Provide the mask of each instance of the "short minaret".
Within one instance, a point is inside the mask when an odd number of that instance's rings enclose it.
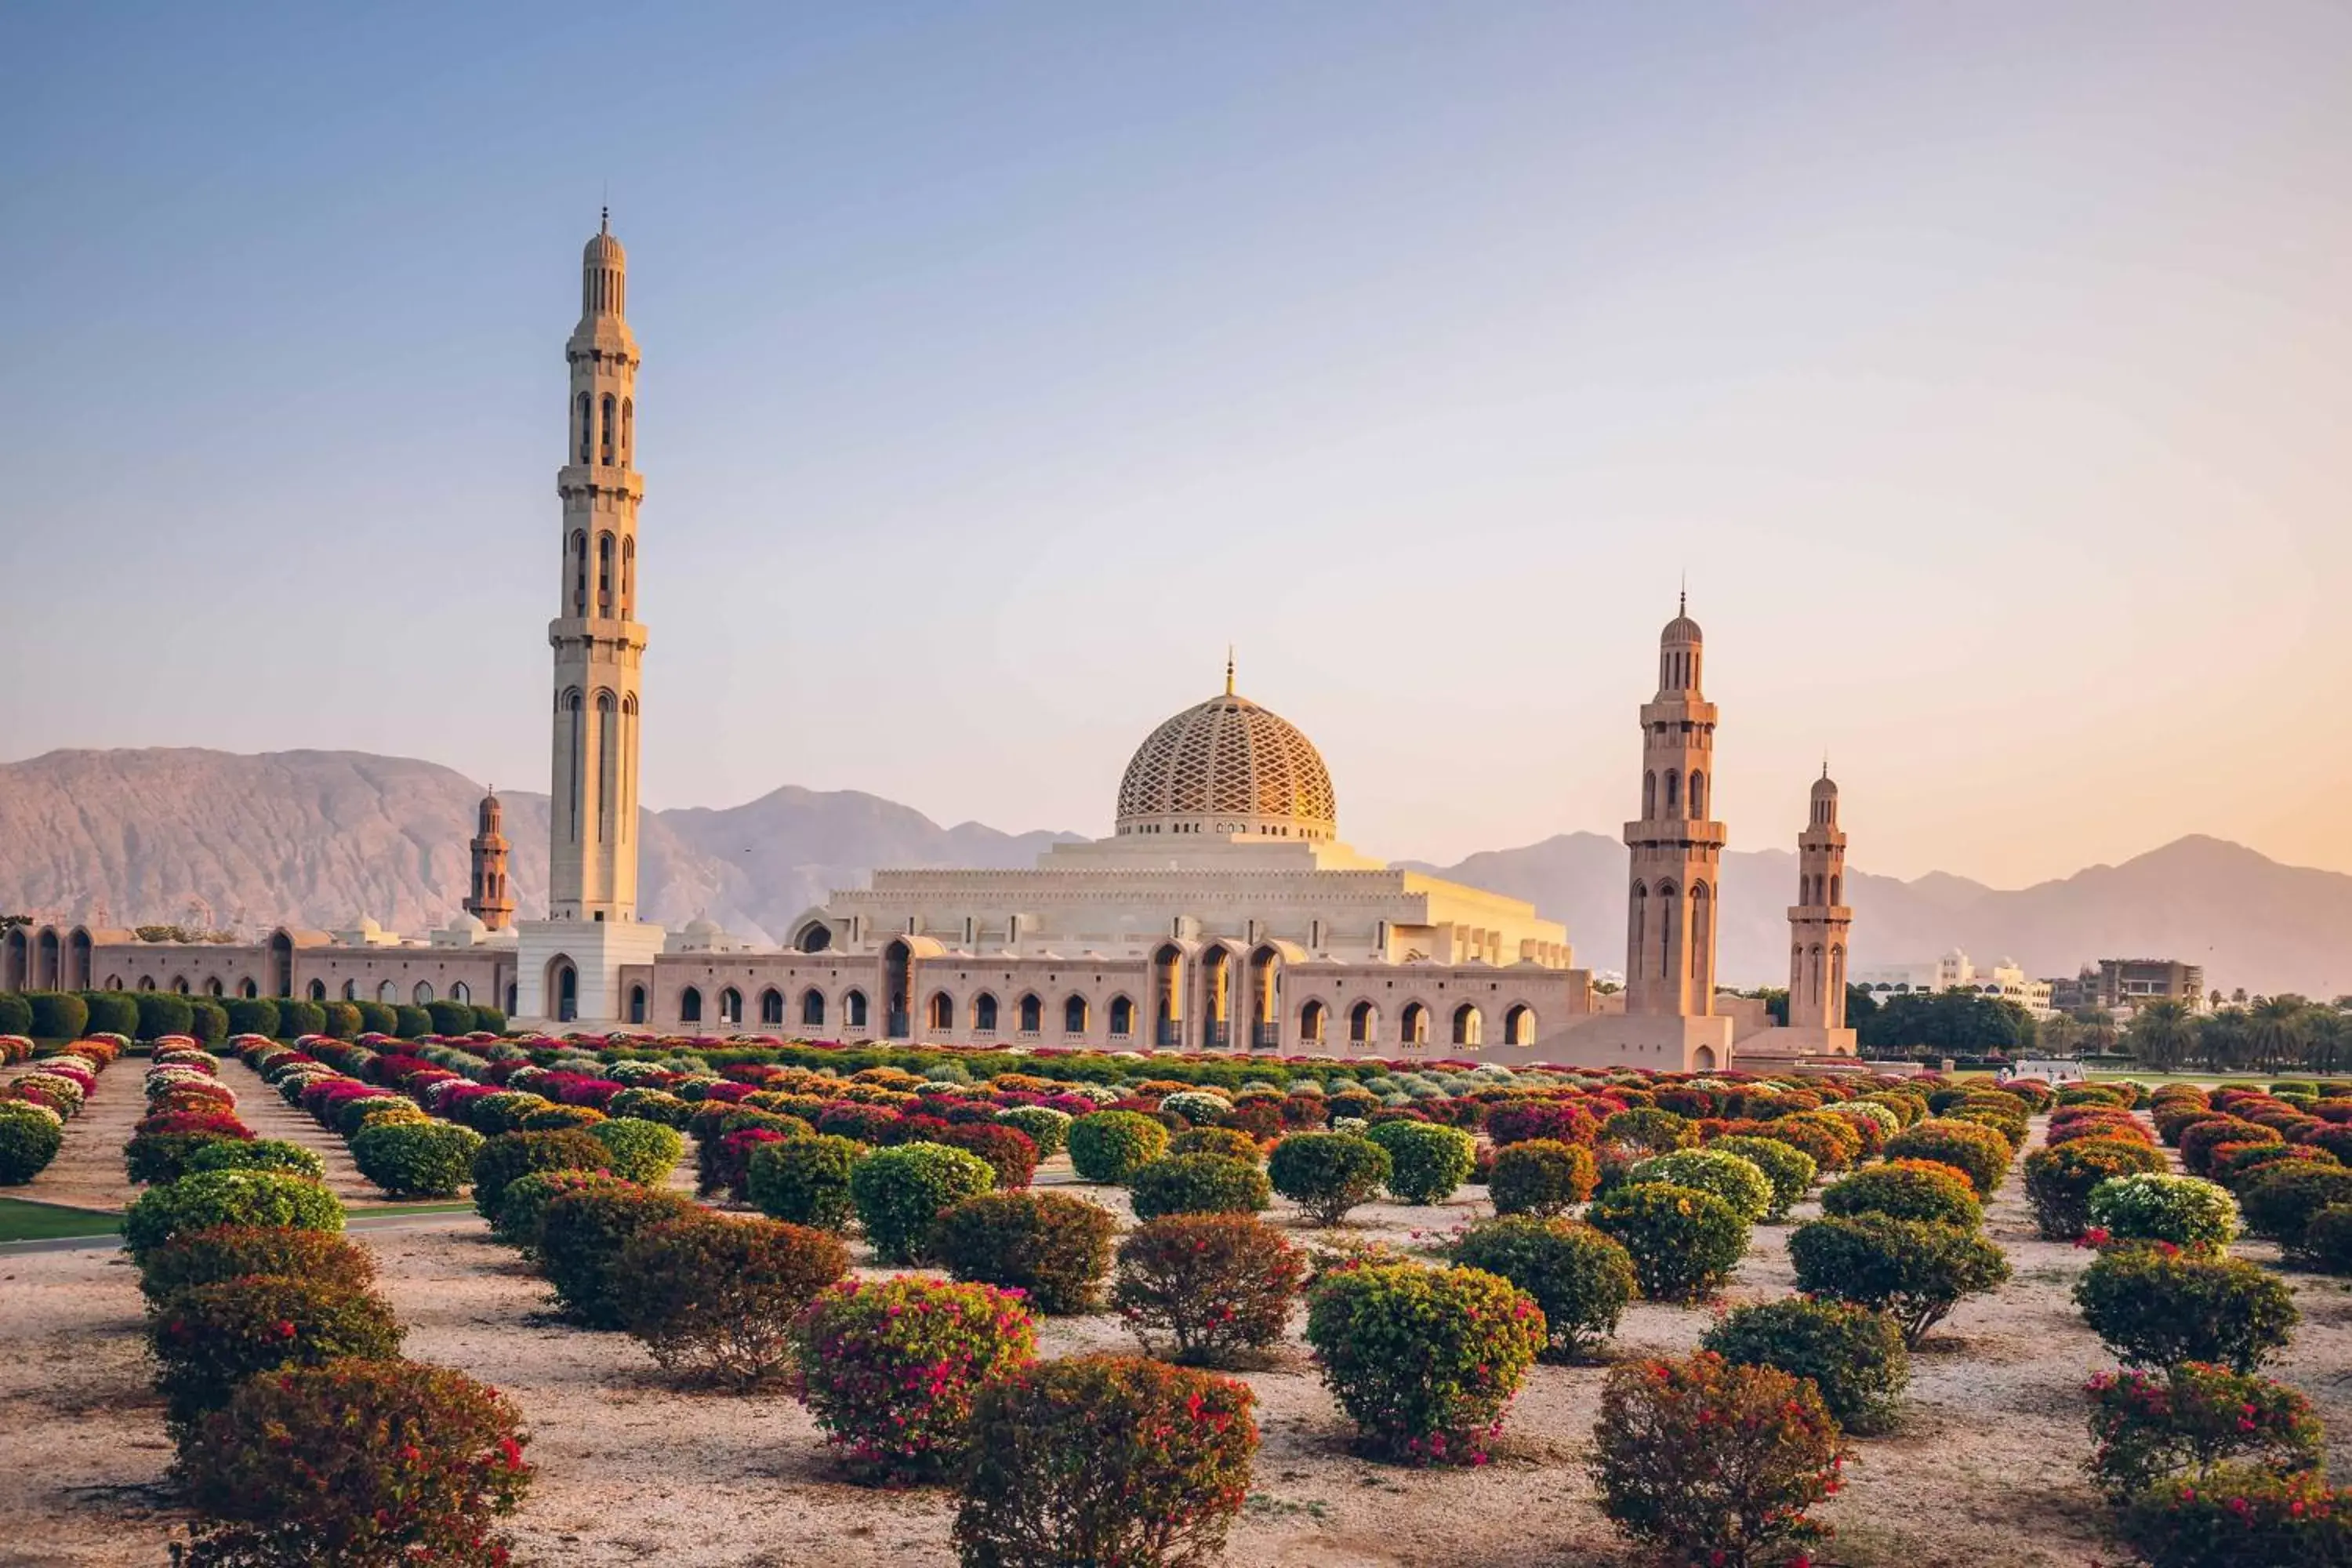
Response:
[[[1658,692],[1641,710],[1643,748],[1642,816],[1625,825],[1624,837],[1631,852],[1625,1011],[1630,1015],[1683,1017],[1714,1015],[1719,863],[1727,835],[1724,825],[1709,817],[1717,707],[1704,699],[1702,689],[1703,638],[1699,626],[1686,614],[1686,599],[1662,633]]]
[[[1852,910],[1843,903],[1843,875],[1846,837],[1838,826],[1838,788],[1824,765],[1822,774],[1811,786],[1809,819],[1798,840],[1800,875],[1797,902],[1787,910],[1792,936],[1789,994],[1789,1025],[1792,1029],[1844,1030],[1846,1005],[1845,981]]]
[[[509,842],[502,833],[502,806],[493,788],[479,803],[477,833],[469,844],[471,861],[469,894],[461,907],[480,921],[488,931],[502,931],[512,923],[514,906],[508,881]]]

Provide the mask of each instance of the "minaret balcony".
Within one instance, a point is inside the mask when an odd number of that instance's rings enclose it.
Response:
[[[608,494],[625,496],[635,500],[643,500],[644,478],[638,470],[615,465],[574,463],[563,466],[558,472],[558,494],[566,499],[577,494]]]
[[[1787,919],[1793,923],[1843,925],[1852,923],[1853,910],[1850,906],[1812,906],[1801,905],[1787,907]]]
[[[559,617],[551,621],[548,634],[551,647],[586,643],[641,652],[647,646],[648,635],[645,625],[633,620],[602,617]]]
[[[1676,818],[1646,818],[1624,823],[1624,843],[1636,847],[1679,849],[1684,847],[1721,848],[1727,841],[1727,826],[1719,820]]]

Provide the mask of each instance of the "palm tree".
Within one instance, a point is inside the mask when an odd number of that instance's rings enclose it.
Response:
[[[2280,1062],[2301,1058],[2306,1036],[2304,1016],[2309,1005],[2302,996],[2285,994],[2261,999],[2251,1008],[2248,1017],[2249,1043],[2265,1070],[2273,1068]]]
[[[2140,1064],[2168,1073],[2177,1067],[2198,1036],[2188,1005],[2180,1001],[2159,998],[2144,1005],[2134,1015],[2124,1037]]]

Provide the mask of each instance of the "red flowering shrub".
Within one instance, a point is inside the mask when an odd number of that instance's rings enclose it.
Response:
[[[965,1568],[1032,1568],[1044,1563],[1082,1563],[1093,1568],[1187,1568],[1219,1559],[1230,1522],[1246,1499],[1257,1436],[1251,1390],[1238,1382],[1142,1359],[1093,1355],[1038,1363],[1008,1374],[982,1391],[973,1414],[971,1463],[966,1470],[953,1536]]]
[[[161,1184],[186,1173],[186,1160],[198,1150],[220,1140],[252,1141],[257,1134],[232,1112],[221,1108],[153,1113],[141,1120],[124,1148],[127,1177],[133,1183]]]
[[[2193,1480],[2157,1482],[2131,1500],[2118,1517],[2118,1533],[2155,1568],[2252,1568],[2255,1564],[2292,1568],[2322,1568],[2352,1561],[2352,1492],[2331,1489],[2316,1473],[2281,1474],[2251,1466],[2225,1465]]]
[[[2164,1154],[2150,1144],[2095,1136],[2028,1152],[2024,1163],[2026,1195],[2034,1211],[2041,1235],[2046,1239],[2065,1240],[2082,1237],[2087,1226],[2090,1193],[2107,1179],[2139,1173],[2161,1173],[2168,1168]]]
[[[1449,1254],[1456,1263],[1503,1277],[1527,1294],[1542,1310],[1549,1335],[1545,1360],[1572,1361],[1590,1354],[1612,1333],[1638,1289],[1634,1265],[1623,1247],[1590,1226],[1563,1218],[1546,1218],[1528,1214],[1505,1215],[1474,1226],[1454,1242]]]
[[[2338,1162],[2352,1165],[2352,1125],[2341,1125],[2330,1122],[2325,1122],[2305,1130],[2295,1140],[2296,1146],[2315,1148],[2335,1157]],[[2352,1104],[2347,1104],[2345,1109],[2352,1111]]]
[[[185,1287],[170,1296],[148,1320],[148,1349],[159,1364],[158,1385],[165,1399],[169,1423],[184,1438],[199,1416],[227,1403],[237,1385],[254,1375],[289,1366],[312,1366],[348,1356],[383,1360],[397,1356],[403,1331],[381,1297],[340,1283],[280,1277],[253,1276]]]
[[[1503,1106],[1489,1113],[1485,1126],[1490,1139],[1498,1148],[1523,1142],[1547,1140],[1589,1146],[1597,1139],[1600,1122],[1591,1110],[1575,1101],[1541,1100]]]
[[[992,1122],[944,1125],[936,1141],[977,1155],[995,1172],[997,1188],[1007,1191],[1029,1186],[1041,1158],[1034,1142],[1013,1127]]]
[[[473,1155],[470,1171],[474,1205],[482,1217],[497,1223],[500,1200],[508,1184],[527,1173],[562,1169],[598,1171],[606,1169],[609,1157],[602,1142],[582,1131],[543,1132],[505,1132],[488,1139]]]
[[[2195,1123],[2183,1131],[2178,1143],[2182,1168],[2189,1174],[2210,1176],[2211,1151],[2225,1143],[2276,1143],[2285,1142],[2278,1132],[2252,1121],[2221,1116]]]
[[[1549,1333],[1539,1307],[1505,1279],[1478,1269],[1398,1264],[1344,1268],[1325,1276],[1310,1292],[1307,1338],[1334,1396],[1357,1426],[1364,1447],[1377,1456],[1414,1463],[1478,1463],[1529,1367],[1546,1347]]]
[[[644,1344],[664,1369],[740,1388],[757,1386],[789,1365],[791,1323],[817,1294],[847,1273],[848,1253],[840,1239],[827,1232],[763,1218],[738,1220],[705,1211],[663,1221],[635,1232],[623,1246],[612,1291],[619,1325]]]
[[[890,1141],[892,1132],[899,1119],[896,1112],[883,1107],[843,1101],[828,1105],[816,1115],[813,1124],[816,1131],[829,1135],[845,1137],[879,1147]]]
[[[1092,1310],[1110,1266],[1118,1221],[1109,1211],[1087,1200],[1060,1193],[990,1192],[954,1205],[939,1215],[925,1251],[958,1279],[1024,1292],[1035,1310],[1050,1315],[1074,1315]]]
[[[1944,1118],[1927,1121],[1902,1131],[1887,1142],[1885,1152],[1890,1161],[1917,1160],[1939,1163],[1958,1169],[1968,1177],[1979,1198],[1988,1198],[2000,1186],[2015,1152],[2012,1142],[1994,1128],[1969,1121]]]
[[[1801,1547],[1830,1533],[1828,1527],[1806,1518],[1806,1510],[1839,1489],[1843,1450],[1839,1428],[1811,1383],[1769,1366],[1734,1364],[1707,1351],[1685,1357],[1624,1363],[1612,1370],[1604,1387],[1591,1468],[1603,1512],[1628,1536],[1661,1549],[1676,1562],[1749,1568],[1806,1561]]]
[[[967,1450],[974,1400],[987,1382],[1026,1365],[1034,1358],[1034,1329],[1018,1297],[986,1286],[902,1277],[878,1281],[845,1280],[819,1295],[793,1325],[794,1392],[839,1450],[853,1478],[875,1481],[933,1479],[958,1468]]]
[[[1306,1276],[1307,1263],[1279,1231],[1249,1215],[1176,1215],[1142,1224],[1119,1245],[1112,1302],[1150,1352],[1156,1334],[1168,1336],[1175,1361],[1226,1366],[1278,1341]]]
[[[1331,1113],[1324,1097],[1317,1094],[1297,1093],[1286,1096],[1279,1104],[1283,1130],[1312,1130],[1328,1126]]]
[[[507,1562],[505,1547],[491,1535],[491,1520],[514,1510],[531,1478],[516,1411],[499,1392],[452,1370],[403,1362],[350,1360],[253,1379],[198,1426],[183,1454],[187,1496],[200,1515],[187,1560],[192,1568],[310,1568],[321,1563],[381,1564],[429,1562],[456,1568],[486,1568]]]
[[[2234,1192],[2243,1191],[2270,1166],[2283,1163],[2303,1163],[2340,1169],[2341,1162],[2325,1150],[2306,1143],[2271,1142],[2267,1143],[2240,1142],[2217,1145],[2210,1152],[2208,1164],[2212,1180]]]
[[[2090,1427],[2098,1447],[2089,1466],[2093,1477],[2118,1503],[2160,1480],[2195,1480],[2221,1463],[2244,1458],[2282,1473],[2317,1469],[2322,1461],[2323,1429],[2305,1395],[2280,1384],[2206,1363],[2185,1363],[2162,1374],[2129,1371],[2098,1375],[2086,1387],[2092,1405]]]

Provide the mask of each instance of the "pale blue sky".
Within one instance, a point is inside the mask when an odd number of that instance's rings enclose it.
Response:
[[[21,3],[0,12],[0,565],[9,612],[0,757],[73,745],[335,746],[405,752],[542,789],[566,334],[577,312],[577,251],[609,186],[639,340],[648,803],[728,805],[784,783],[873,790],[947,820],[1105,832],[1119,769],[1154,722],[1214,690],[1232,640],[1246,692],[1299,723],[1331,763],[1345,835],[1375,853],[1448,858],[1628,816],[1654,636],[1686,566],[1724,719],[1717,800],[1742,847],[1790,840],[1824,749],[1843,783],[1857,865],[2021,883],[2202,830],[2350,870],[2352,633],[2347,630],[2352,9],[2326,5],[1375,5],[146,7]]]

